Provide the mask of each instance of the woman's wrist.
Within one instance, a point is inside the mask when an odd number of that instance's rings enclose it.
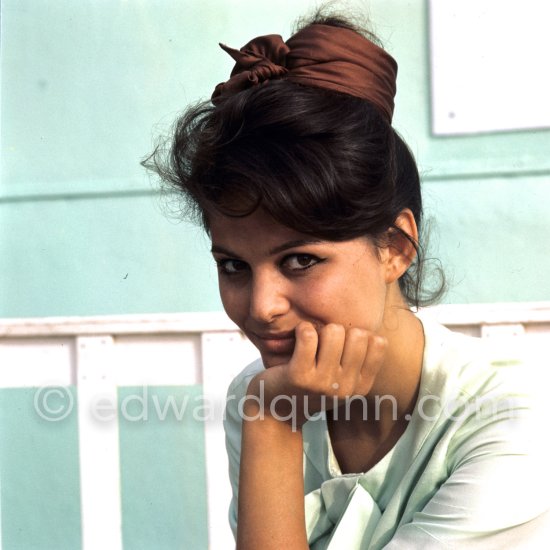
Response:
[[[304,413],[303,406],[303,398],[300,398],[296,393],[292,394],[282,391],[277,383],[273,384],[276,375],[273,368],[268,372],[262,373],[253,378],[248,387],[247,391],[247,395],[243,405],[243,420],[249,421],[254,420],[272,420],[289,426],[295,431],[300,430],[308,418]],[[272,380],[267,379],[269,376]]]
[[[283,400],[269,402],[263,395],[259,396],[252,394],[248,394],[244,402],[242,409],[242,417],[243,423],[250,423],[259,422],[267,429],[267,425],[273,425],[275,430],[279,424],[284,432],[290,428],[293,432],[300,431],[307,418],[302,418],[295,405],[296,400],[291,398]]]

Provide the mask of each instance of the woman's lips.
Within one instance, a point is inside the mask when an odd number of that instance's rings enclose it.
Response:
[[[288,331],[290,332],[273,333],[261,334],[253,333],[253,340],[261,352],[282,355],[290,355],[293,353],[295,344],[295,338],[294,331]]]

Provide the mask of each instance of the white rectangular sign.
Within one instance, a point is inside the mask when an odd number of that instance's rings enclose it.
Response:
[[[549,0],[524,0],[520,2],[509,0],[430,0],[430,46],[432,93],[432,130],[435,135],[448,135],[539,128],[550,128],[550,5]]]

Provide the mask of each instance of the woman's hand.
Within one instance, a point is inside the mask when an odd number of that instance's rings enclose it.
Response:
[[[345,329],[342,325],[328,324],[317,331],[310,322],[301,322],[296,329],[296,344],[291,358],[286,364],[270,367],[253,378],[249,386],[244,408],[239,489],[239,520],[237,534],[237,549],[265,548],[303,550],[308,548],[305,524],[303,473],[303,447],[301,427],[314,413],[338,406],[340,401],[351,396],[368,394],[384,361],[387,340],[365,330],[356,328]],[[263,418],[262,422],[254,421]]]
[[[314,414],[322,410],[329,410],[336,407],[346,398],[358,395],[366,396],[371,389],[377,374],[384,360],[387,342],[384,338],[364,329],[356,328],[346,328],[338,324],[326,324],[318,332],[310,322],[301,322],[296,328],[295,336],[296,342],[293,354],[288,363],[272,367],[258,374],[251,382],[248,388],[248,397],[244,411],[247,416],[260,415],[269,415],[281,420],[292,423],[293,428],[299,428]]]

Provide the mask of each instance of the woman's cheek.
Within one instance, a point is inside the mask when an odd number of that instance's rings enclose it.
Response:
[[[239,293],[233,287],[222,280],[220,280],[219,288],[221,301],[225,311],[232,321],[239,325],[240,310],[243,306],[243,301],[239,297]]]
[[[305,285],[295,292],[293,303],[295,310],[301,312],[301,317],[318,320],[322,325],[332,322],[334,317],[338,312],[341,295],[341,291],[335,291],[326,285],[314,284]]]

